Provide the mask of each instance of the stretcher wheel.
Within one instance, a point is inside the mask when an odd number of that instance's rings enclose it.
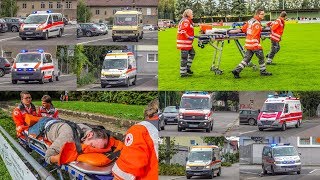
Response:
[[[202,50],[204,47],[204,45],[201,45]]]
[[[218,75],[224,74],[223,73],[223,71],[218,69],[216,71],[215,69],[215,74]]]
[[[210,69],[210,71],[216,71],[217,68],[214,66],[213,65]]]
[[[200,43],[199,45],[198,43],[198,47],[201,47]]]

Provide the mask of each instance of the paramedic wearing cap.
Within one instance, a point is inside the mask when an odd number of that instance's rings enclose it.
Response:
[[[260,22],[264,17],[264,11],[261,9],[257,9],[259,10],[256,10],[255,16],[251,19],[242,27],[242,31],[247,34],[246,37],[245,43],[245,47],[247,50],[243,60],[239,63],[239,64],[232,72],[235,78],[240,78],[240,73],[248,64],[251,60],[254,54],[258,57],[259,61],[260,71],[260,75],[263,76],[269,76],[273,74],[271,73],[266,71],[266,67],[265,63],[264,58],[262,47],[260,43],[260,39],[262,28],[261,22]]]
[[[186,9],[188,10],[185,10],[182,16],[183,16],[179,23],[178,27],[177,38],[177,49],[181,49],[181,53],[180,72],[181,77],[185,77],[189,75],[192,75],[193,73],[191,70],[192,61],[193,61],[195,54],[194,48],[192,46],[193,41],[194,37],[194,33],[193,20],[192,22],[193,17],[193,13],[191,9]]]
[[[37,115],[35,106],[34,105],[31,101],[32,101],[31,95],[30,93],[26,91],[22,91],[20,94],[21,99],[21,103],[13,110],[12,117],[16,126],[17,135],[18,137],[22,135],[22,132],[29,126],[26,126],[25,121],[26,114],[29,114],[35,116]]]
[[[45,95],[41,98],[42,102],[42,106],[40,108],[39,106],[38,112],[38,116],[41,117],[49,117],[56,118],[57,120],[58,116],[58,110],[53,106],[51,97],[49,95]]]
[[[113,174],[116,180],[132,180],[136,179],[143,180],[154,180],[158,179],[158,140],[159,136],[158,131],[158,122],[159,124],[158,109],[159,104],[158,100],[154,100],[150,102],[144,113],[146,120],[132,126],[127,132],[124,141],[124,146],[121,152],[120,156],[117,160],[112,169]]]
[[[280,49],[280,45],[279,42],[281,41],[281,37],[284,31],[285,23],[285,19],[287,15],[288,14],[284,11],[283,10],[280,14],[280,16],[273,22],[267,24],[271,26],[271,33],[270,37],[271,41],[271,49],[270,53],[266,56],[267,58],[267,64],[276,64],[272,62],[274,57],[276,53],[278,53]]]

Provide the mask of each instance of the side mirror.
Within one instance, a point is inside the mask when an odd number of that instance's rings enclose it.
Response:
[[[129,64],[128,69],[132,69],[132,65],[130,65]]]
[[[258,113],[262,112],[260,111],[262,110],[258,109]]]
[[[216,157],[214,156],[212,159],[212,161],[216,161]]]

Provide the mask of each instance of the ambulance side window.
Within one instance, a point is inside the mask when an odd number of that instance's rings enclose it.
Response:
[[[285,104],[284,113],[288,113],[288,104]]]
[[[50,54],[46,54],[45,57],[46,61],[43,62],[47,63],[52,63],[52,58]]]
[[[52,24],[52,15],[50,15],[48,20],[48,24]]]
[[[59,20],[59,19],[58,15],[53,15],[53,22],[58,22]]]

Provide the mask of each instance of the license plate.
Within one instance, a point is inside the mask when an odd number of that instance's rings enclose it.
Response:
[[[117,82],[109,82],[109,84],[117,84]]]
[[[264,125],[264,127],[271,127],[271,125]]]
[[[194,173],[194,175],[201,175],[201,173]]]
[[[174,121],[174,119],[167,119],[167,121]]]
[[[189,127],[198,127],[198,125],[196,125],[190,124]]]
[[[27,32],[24,34],[28,34],[29,35],[34,33],[32,32]]]
[[[21,77],[21,79],[29,79],[29,77],[28,76],[25,76]]]
[[[286,168],[286,171],[292,171],[294,169],[292,168]]]
[[[129,37],[127,36],[121,36],[121,38],[126,39]]]

